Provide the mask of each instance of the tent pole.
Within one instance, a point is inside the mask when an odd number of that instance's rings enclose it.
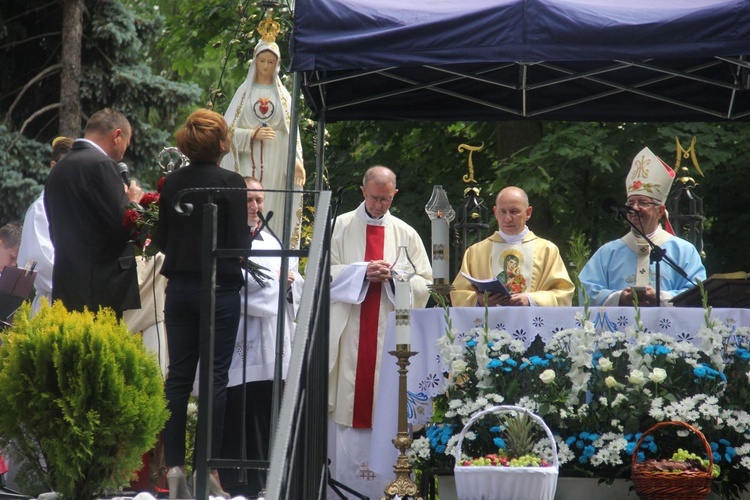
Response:
[[[288,152],[284,218],[283,224],[282,249],[290,249],[291,243],[291,235],[294,217],[293,202],[294,178],[296,158],[296,146],[298,138],[299,104],[300,84],[299,73],[295,71],[293,79],[292,101],[290,112],[290,118]],[[277,360],[274,372],[274,379],[272,389],[271,426],[274,430],[279,416],[282,394],[282,367],[281,358],[283,350],[284,331],[286,315],[281,313],[284,298],[280,293],[279,302],[279,313],[277,317],[277,340],[276,344]],[[281,263],[280,276],[287,276],[289,268],[288,257],[282,256]],[[273,439],[276,432],[272,432],[269,441],[269,450],[273,448]]]
[[[324,168],[325,138],[325,109],[322,109],[317,124],[316,158],[316,182],[315,189],[317,193],[324,189],[324,184],[326,184],[323,173]]]

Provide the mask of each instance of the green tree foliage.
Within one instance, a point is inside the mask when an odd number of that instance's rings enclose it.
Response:
[[[19,310],[11,327],[2,333],[0,354],[0,444],[27,465],[26,473],[40,477],[66,499],[89,499],[108,489],[125,486],[139,467],[142,454],[152,447],[168,416],[160,369],[155,358],[145,350],[140,338],[129,333],[125,324],[117,320],[113,312],[105,308],[96,314],[67,311],[60,301],[51,306],[44,306],[32,319],[28,302]]]
[[[746,199],[744,184],[746,166],[750,160],[748,136],[750,132],[744,124],[696,123],[649,124],[544,122],[539,135],[525,123],[431,122],[349,122],[328,124],[329,139],[326,154],[327,179],[331,189],[346,188],[341,211],[353,208],[361,201],[361,195],[355,191],[366,168],[375,164],[384,164],[394,169],[399,177],[399,192],[392,211],[414,226],[429,244],[429,223],[424,211],[433,184],[443,184],[453,206],[459,212],[466,185],[461,177],[468,173],[468,154],[456,152],[459,144],[484,145],[484,149],[473,154],[474,174],[489,212],[490,231],[497,229],[491,211],[495,194],[506,185],[518,185],[528,192],[534,211],[529,226],[538,234],[559,244],[567,263],[580,252],[580,233],[592,252],[604,243],[624,235],[628,228],[600,209],[602,201],[608,197],[625,202],[625,179],[634,155],[647,145],[671,166],[675,164],[675,137],[686,147],[694,135],[698,140],[696,150],[705,178],[698,176],[689,160],[682,160],[698,183],[696,193],[704,199],[706,264],[709,274],[750,268],[750,250],[745,232],[750,216],[738,208],[738,200]],[[576,252],[571,252],[571,242],[576,242]],[[513,131],[526,128],[522,135]]]
[[[256,30],[258,24],[266,14],[271,14],[280,25],[280,31],[276,41],[282,51],[282,68],[288,68],[290,56],[288,48],[292,27],[290,11],[285,5],[280,8],[268,10],[249,0],[147,0],[138,4],[153,5],[166,19],[164,33],[155,51],[155,62],[162,70],[179,78],[187,78],[199,84],[203,92],[202,103],[223,113],[237,88],[245,79],[254,48],[260,38]],[[195,19],[201,19],[200,25],[195,24]]]
[[[109,106],[123,112],[130,120],[133,127],[133,137],[126,158],[133,176],[139,178],[147,186],[154,186],[159,175],[156,158],[163,147],[171,144],[178,114],[186,106],[194,105],[201,91],[195,84],[177,82],[155,73],[150,66],[152,49],[162,34],[163,18],[150,12],[147,17],[129,9],[120,0],[85,0],[84,39],[81,57],[83,73],[80,94],[84,120],[98,109]],[[60,85],[58,64],[60,57],[61,0],[49,2],[40,0],[7,0],[0,3],[0,61],[5,69],[0,76],[0,110],[10,135],[23,128],[24,135],[47,145],[57,134],[57,109],[51,106],[46,113],[35,114],[58,102]]]
[[[21,220],[26,209],[41,191],[48,172],[51,149],[49,145],[45,145],[22,137],[15,141],[15,135],[9,132],[6,126],[0,124],[0,226],[12,220]]]

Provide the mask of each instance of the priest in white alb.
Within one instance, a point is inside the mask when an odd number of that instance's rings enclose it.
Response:
[[[378,499],[393,477],[382,477],[368,468],[374,401],[381,367],[387,315],[394,310],[395,296],[389,269],[396,257],[398,246],[405,246],[417,272],[411,281],[412,308],[423,308],[427,303],[432,276],[430,262],[421,238],[413,228],[390,213],[389,208],[397,191],[395,173],[385,166],[374,166],[365,173],[361,190],[365,199],[355,210],[341,215],[336,219],[331,242],[331,298],[329,372],[329,451],[331,477],[360,493]],[[397,369],[394,360],[385,360],[393,370]]]
[[[286,380],[295,330],[295,321],[304,282],[298,271],[298,258],[289,258],[287,276],[281,277],[282,256],[273,255],[251,255],[249,259],[261,268],[254,273],[248,273],[245,285],[241,291],[242,311],[233,355],[228,375],[227,400],[221,458],[267,461],[270,456],[270,437],[275,427],[272,422],[272,406],[277,357],[279,308],[279,294],[283,293],[286,299],[283,303],[284,324],[280,363],[281,380]],[[270,251],[281,251],[283,244],[266,228],[261,228],[260,215],[265,213],[265,194],[263,186],[256,178],[244,176],[247,188],[248,229],[252,237],[251,250]],[[221,486],[234,497],[241,496],[254,499],[265,487],[267,470],[248,469],[244,480],[239,469],[220,469]],[[243,427],[245,439],[244,457],[242,444]]]

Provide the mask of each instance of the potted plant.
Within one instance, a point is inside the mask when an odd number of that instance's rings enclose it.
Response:
[[[140,467],[141,456],[152,447],[167,418],[162,379],[156,359],[145,350],[139,337],[130,334],[123,322],[117,320],[113,311],[104,308],[95,314],[91,312],[68,312],[60,302],[45,306],[31,318],[29,304],[24,305],[16,315],[13,325],[0,335],[0,447],[23,464],[26,483],[36,482],[53,489],[66,499],[90,499],[103,492],[125,486]]]

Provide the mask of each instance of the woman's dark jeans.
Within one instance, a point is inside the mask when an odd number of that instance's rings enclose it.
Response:
[[[169,367],[165,387],[167,406],[171,414],[163,432],[165,462],[168,467],[185,465],[185,444],[187,404],[194,384],[199,359],[201,294],[200,278],[177,276],[170,279],[166,288],[165,309],[165,320],[169,359]],[[223,434],[228,376],[240,315],[240,296],[238,287],[221,288],[217,286],[215,306],[215,332],[213,382],[214,399],[212,413],[211,458],[219,457]],[[209,396],[201,393],[200,398]]]

